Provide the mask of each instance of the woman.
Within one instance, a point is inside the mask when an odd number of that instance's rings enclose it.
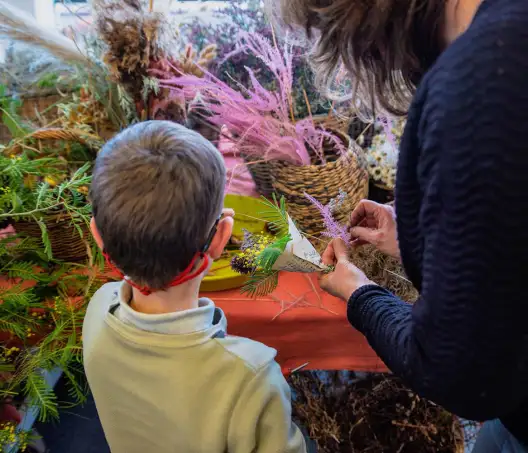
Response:
[[[400,256],[408,275],[422,295],[413,307],[371,282],[348,259],[347,244],[335,240],[324,254],[325,262],[337,264],[334,272],[321,279],[324,289],[348,302],[348,320],[362,332],[389,368],[417,392],[461,416],[477,420],[496,420],[485,425],[475,448],[476,452],[525,451],[528,435],[528,298],[525,284],[528,247],[528,146],[525,132],[528,128],[528,0],[282,0],[280,11],[284,23],[304,28],[314,41],[314,59],[318,76],[327,82],[342,64],[349,71],[358,96],[370,105],[378,105],[398,115],[408,110],[408,120],[401,145],[395,209],[364,201],[351,216],[353,245],[369,242],[388,254]]]

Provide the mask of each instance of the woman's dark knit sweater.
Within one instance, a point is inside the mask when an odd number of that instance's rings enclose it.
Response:
[[[378,286],[369,286],[358,289],[349,300],[348,317],[351,324],[364,333],[372,346],[392,371],[403,378],[415,391],[463,417],[479,420],[499,418],[518,439],[528,444],[528,235],[528,0],[485,0],[467,32],[445,51],[422,81],[410,111],[401,147],[396,194],[396,207],[399,241],[403,263],[410,279],[421,292],[420,300],[412,307]]]

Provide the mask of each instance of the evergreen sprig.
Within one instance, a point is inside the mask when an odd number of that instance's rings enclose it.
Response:
[[[251,274],[246,284],[242,288],[240,293],[245,294],[252,298],[265,296],[271,293],[277,288],[279,280],[279,271],[265,272],[257,271]]]

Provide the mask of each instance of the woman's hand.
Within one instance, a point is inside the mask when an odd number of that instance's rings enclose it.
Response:
[[[323,274],[320,279],[320,285],[322,289],[334,296],[346,301],[350,298],[355,291],[362,286],[375,284],[367,278],[364,273],[350,262],[348,256],[348,247],[342,239],[337,238],[330,243],[323,254],[322,259],[323,263],[327,265],[334,265],[336,269],[332,272],[327,274]]]
[[[352,245],[356,246],[363,245],[368,243],[374,245],[377,249],[386,254],[399,259],[400,253],[397,238],[397,231],[395,213],[393,206],[379,204],[369,200],[362,200],[351,214],[349,229],[351,235]]]

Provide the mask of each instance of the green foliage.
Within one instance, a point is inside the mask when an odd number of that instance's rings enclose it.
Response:
[[[268,209],[259,213],[262,217],[263,220],[267,221],[272,232],[280,237],[288,233],[289,229],[289,219],[286,208],[286,204],[284,196],[277,200],[276,194],[272,194],[272,202],[264,197],[261,197],[261,201]]]
[[[261,297],[267,295],[271,293],[277,288],[278,284],[279,275],[279,271],[265,272],[257,271],[251,274],[247,282],[241,290],[241,293],[249,295],[251,297]]]
[[[48,385],[43,374],[42,370],[39,369],[26,377],[24,386],[25,394],[29,399],[29,405],[39,407],[39,421],[43,422],[52,418],[58,418],[58,412],[57,399],[52,389]]]
[[[54,72],[49,72],[42,76],[37,82],[37,87],[42,89],[49,88],[53,88],[57,86],[60,79],[60,75],[58,73]]]
[[[279,257],[284,251],[287,245],[291,241],[291,237],[288,233],[284,236],[279,238],[267,247],[261,252],[257,258],[256,263],[257,268],[262,270],[264,272],[271,273],[273,266]]]
[[[0,188],[0,220],[6,218],[35,221],[41,229],[41,236],[44,247],[44,252],[50,260],[53,254],[45,220],[46,216],[56,214],[63,214],[67,216],[68,221],[82,233],[81,225],[88,226],[90,221],[91,213],[91,207],[81,191],[86,190],[91,181],[91,175],[88,174],[91,164],[87,163],[75,171],[72,175],[53,187],[47,181],[60,181],[69,170],[66,162],[56,158],[49,158],[31,159],[25,152],[18,156],[12,157],[0,156],[0,180],[3,184]]]
[[[259,214],[263,220],[267,221],[270,229],[275,235],[275,240],[258,253],[254,262],[254,270],[250,275],[248,280],[242,289],[242,293],[246,293],[251,297],[258,297],[266,295],[274,291],[278,284],[278,280],[279,272],[273,269],[274,264],[284,251],[287,245],[292,239],[289,233],[289,218],[284,197],[280,197],[279,201],[274,193],[271,201],[263,197],[262,202],[267,209]]]
[[[12,285],[0,286],[0,330],[11,334],[20,346],[14,355],[6,344],[0,346],[0,371],[10,371],[12,376],[0,390],[0,400],[7,395],[21,393],[33,405],[38,408],[41,421],[58,417],[60,404],[53,391],[45,382],[43,371],[50,371],[58,367],[62,369],[77,404],[86,401],[87,390],[82,377],[82,351],[81,328],[85,313],[86,304],[101,283],[94,272],[82,272],[85,266],[51,261],[35,239],[10,237],[0,240],[0,274],[12,277]]]
[[[10,96],[6,96],[7,90],[4,85],[0,84],[0,114],[2,122],[8,129],[13,138],[17,138],[26,136],[30,132],[30,128],[26,125],[24,123],[18,114],[18,111],[22,104],[20,100]]]

